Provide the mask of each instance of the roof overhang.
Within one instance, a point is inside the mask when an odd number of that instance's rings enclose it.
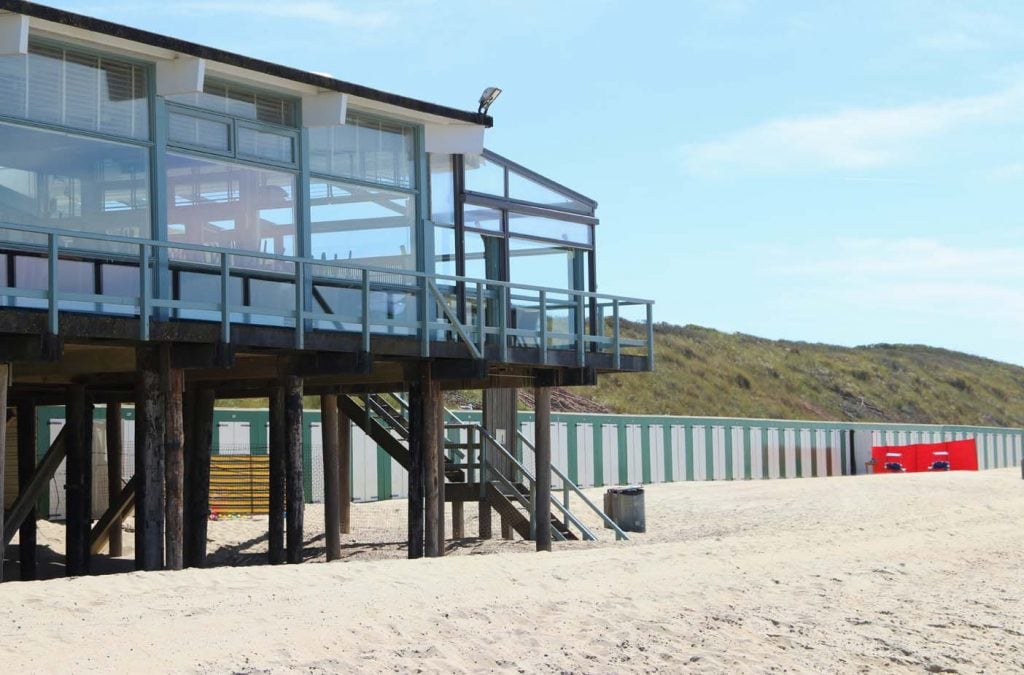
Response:
[[[490,128],[494,119],[488,115],[453,108],[339,80],[323,74],[310,72],[257,59],[163,35],[34,3],[17,0],[0,0],[0,13],[9,12],[29,17],[31,30],[36,33],[101,48],[106,51],[139,58],[172,60],[183,55],[206,60],[206,73],[298,96],[313,96],[321,92],[336,92],[348,95],[350,107],[414,123],[445,126],[449,125]]]

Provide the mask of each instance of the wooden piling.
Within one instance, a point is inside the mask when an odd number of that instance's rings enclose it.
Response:
[[[425,448],[422,430],[424,415],[424,398],[422,382],[417,381],[410,384],[409,399],[409,444],[410,463],[408,473],[407,527],[408,535],[408,557],[413,560],[424,556],[424,484],[423,480]]]
[[[337,395],[321,395],[321,424],[323,456],[325,531],[326,559],[330,561],[340,558],[340,517],[339,500],[340,494],[338,481],[340,476],[339,467],[339,416]]]
[[[534,391],[535,405],[535,508],[534,521],[536,525],[535,539],[537,551],[551,551],[552,542],[551,529],[551,485],[552,479],[551,460],[550,413],[551,391],[549,387],[536,387]]]
[[[185,524],[184,561],[185,567],[204,567],[206,562],[209,513],[209,490],[215,402],[215,390],[208,388],[199,388],[191,394],[189,409],[189,433],[187,437],[186,458]]]
[[[464,501],[453,501],[451,506],[452,516],[452,540],[462,540],[465,536]]]
[[[351,422],[347,415],[339,409],[338,414],[338,445],[339,455],[338,459],[339,471],[338,475],[339,493],[339,529],[341,534],[351,534],[351,504],[352,500],[351,489]]]
[[[183,542],[184,538],[183,526],[184,516],[184,448],[183,395],[184,389],[183,370],[169,367],[166,372],[165,397],[165,565],[168,570],[182,570],[184,566]]]
[[[286,477],[285,464],[285,420],[283,387],[276,387],[270,398],[270,428],[268,452],[269,456],[269,490],[268,556],[270,564],[279,564],[285,561],[284,547],[285,481]]]
[[[158,347],[144,347],[137,350],[137,363],[135,445],[136,502],[135,513],[135,543],[136,569],[152,571],[163,568],[163,543],[164,499],[163,490],[164,468],[164,414],[163,391],[160,385],[160,357]]]
[[[28,401],[18,403],[17,410],[18,477],[19,495],[23,494],[29,487],[36,465],[36,424],[35,405]],[[37,576],[37,510],[33,504],[19,531],[19,545],[20,579],[24,581],[35,580]],[[0,531],[3,531],[2,516],[0,516]],[[0,505],[4,501],[0,495]]]
[[[445,410],[443,396],[438,383],[437,396],[437,402],[435,408],[436,462],[436,473],[433,478],[436,482],[437,497],[436,510],[437,540],[438,544],[437,555],[442,557],[445,553],[446,528],[445,471],[446,458],[445,445],[444,420]]]
[[[68,576],[86,575],[90,572],[90,549],[92,493],[92,405],[87,400],[84,386],[78,383],[67,386],[66,421],[70,432],[67,439],[66,472],[66,572]]]
[[[122,411],[120,402],[107,403],[105,428],[107,456],[108,504],[114,504],[120,496],[122,485],[122,464],[123,450],[122,427]],[[108,541],[108,554],[112,557],[119,557],[123,555],[122,524],[121,518],[117,518],[112,521]]]
[[[501,518],[500,526],[502,539],[507,540],[513,540],[514,536],[514,531],[511,523],[505,518]]]
[[[285,426],[286,496],[287,521],[286,544],[286,554],[287,562],[293,564],[301,563],[303,557],[304,495],[303,470],[303,379],[289,372],[283,378]]]
[[[8,388],[10,380],[10,364],[0,362],[0,416],[0,421],[4,422],[0,426],[0,582],[4,580],[3,567],[6,539],[3,535],[4,525],[4,477],[6,461],[6,416]]]
[[[444,523],[439,523],[439,515],[443,506],[441,499],[440,481],[444,478],[439,469],[440,465],[439,452],[439,437],[437,425],[440,402],[440,391],[437,381],[430,377],[429,366],[424,366],[422,373],[422,403],[423,411],[420,430],[410,429],[410,435],[420,435],[423,449],[423,469],[425,525],[425,539],[424,552],[427,557],[439,557],[443,548],[443,541],[440,537]]]

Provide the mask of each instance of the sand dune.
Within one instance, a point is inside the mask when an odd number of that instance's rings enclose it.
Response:
[[[648,532],[627,544],[561,544],[552,555],[531,553],[529,543],[466,543],[453,553],[492,552],[416,561],[401,560],[399,544],[350,546],[351,558],[336,563],[208,569],[0,585],[0,661],[5,671],[381,672],[557,671],[561,672],[793,670],[810,672],[867,670],[957,672],[1024,671],[1024,482],[1016,468],[989,472],[660,485],[647,488]],[[225,562],[257,561],[264,522],[212,522],[211,535]],[[390,538],[401,521],[401,502],[358,506],[355,515]],[[309,554],[317,556],[316,511],[311,508]]]

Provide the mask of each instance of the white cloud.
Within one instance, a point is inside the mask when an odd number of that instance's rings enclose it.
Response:
[[[992,246],[963,247],[923,238],[888,240],[871,238],[840,240],[813,251],[794,247],[771,251],[766,260],[790,260],[791,264],[767,266],[764,271],[772,277],[786,279],[823,302],[878,316],[911,315],[937,319],[976,320],[980,326],[993,324],[995,317],[1004,317],[1002,321],[1024,326],[1024,248]],[[793,260],[811,260],[804,264]]]
[[[992,122],[1011,115],[1024,104],[1024,86],[1015,85],[991,94],[887,108],[851,109],[823,115],[774,119],[740,130],[724,138],[684,148],[686,168],[693,174],[714,175],[735,171],[780,172],[826,170],[866,170],[894,165],[911,158],[922,142],[970,124]]]

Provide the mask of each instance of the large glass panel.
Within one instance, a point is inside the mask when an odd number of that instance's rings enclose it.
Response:
[[[584,213],[590,213],[593,209],[577,200],[550,187],[546,186],[518,173],[514,169],[509,169],[509,198],[531,202],[551,207],[569,210]]]
[[[169,96],[168,100],[231,115],[237,117],[286,126],[295,126],[295,104],[293,100],[272,94],[254,91],[242,86],[207,80],[204,84],[204,91],[199,93]]]
[[[467,190],[501,197],[505,197],[505,180],[503,167],[487,160],[481,155],[465,155],[464,160],[465,186]]]
[[[451,155],[443,154],[429,154],[430,176],[430,189],[431,219],[435,224],[446,225],[455,225],[455,197],[453,176],[452,159]]]
[[[384,121],[355,114],[349,114],[346,125],[309,129],[310,163],[313,172],[344,178],[350,178],[392,186],[410,188],[414,185],[414,167],[415,147],[412,127],[393,122]]]
[[[290,135],[254,129],[239,125],[237,129],[238,147],[238,156],[289,164],[294,163],[295,157],[294,138]]]
[[[149,135],[148,83],[146,70],[143,66],[62,47],[31,42],[28,55],[0,56],[0,114],[80,129],[145,140]]]
[[[453,276],[457,274],[456,267],[456,237],[454,227],[434,227],[434,246],[435,250],[434,271],[437,274],[449,275]]]
[[[486,279],[501,280],[501,238],[469,232],[466,232],[464,242],[465,270],[465,276],[474,279]]]
[[[44,131],[10,124],[0,124],[0,222],[59,228],[79,232],[147,238],[151,237],[149,190],[149,153],[146,148],[80,137],[65,133]],[[82,238],[64,242],[77,248],[113,251],[138,248],[129,245],[106,244]],[[27,236],[12,230],[5,230],[1,233],[5,240],[41,243],[39,236]]]
[[[509,243],[509,278],[511,282],[559,289],[574,289],[575,260],[580,251],[548,244],[515,238],[510,238]]]
[[[412,194],[318,179],[312,179],[310,187],[310,199],[312,238],[312,256],[327,260],[343,260],[365,265],[411,270],[416,270],[415,249],[415,201]]]
[[[486,230],[499,233],[502,232],[501,212],[494,209],[468,204],[464,205],[464,227]]]
[[[550,239],[588,246],[593,243],[593,229],[592,225],[512,212],[509,212],[509,233]]]
[[[167,161],[168,236],[171,241],[291,256],[296,254],[295,176],[289,173],[168,152]],[[290,271],[291,264],[264,259],[235,257],[232,264],[281,271]],[[201,252],[170,249],[172,258],[217,264],[220,256]]]

